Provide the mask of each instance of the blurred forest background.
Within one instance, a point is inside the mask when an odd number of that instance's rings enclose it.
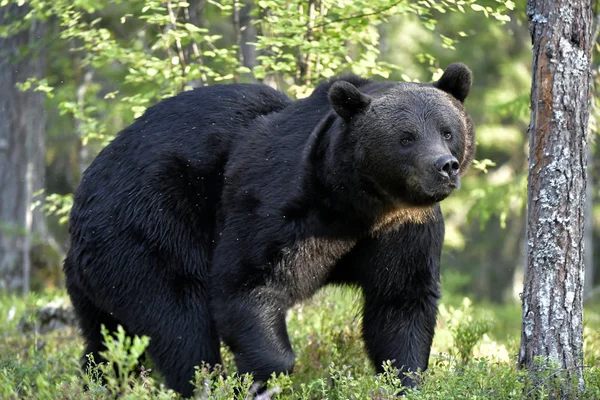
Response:
[[[531,44],[524,0],[364,1],[355,0],[227,1],[200,0],[188,2],[140,0],[3,1],[0,25],[0,105],[6,119],[0,124],[1,138],[13,137],[19,140],[0,142],[0,161],[3,177],[0,193],[0,284],[7,289],[38,289],[61,285],[61,262],[67,247],[67,215],[72,194],[85,168],[104,145],[119,131],[159,99],[196,86],[237,81],[263,81],[296,97],[307,96],[317,82],[348,70],[377,79],[431,81],[452,61],[465,61],[474,72],[474,85],[466,104],[476,124],[478,146],[475,164],[460,191],[443,203],[448,227],[443,262],[445,282],[453,291],[496,303],[517,300],[522,287],[524,258],[527,145],[531,67]],[[596,140],[599,96],[594,96],[590,128],[590,172],[589,176],[586,295],[591,299],[598,291],[592,290],[600,281],[600,249],[599,161]],[[596,83],[600,81],[598,59],[592,68]],[[32,201],[36,206],[30,214],[27,205]]]

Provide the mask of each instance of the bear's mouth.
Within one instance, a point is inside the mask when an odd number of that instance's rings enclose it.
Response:
[[[451,195],[454,191],[460,189],[461,184],[458,176],[446,179],[442,182],[438,182],[434,187],[423,188],[423,193],[433,202],[437,203],[445,199]]]
[[[456,190],[460,189],[461,185],[460,179],[458,177],[457,179],[451,180],[448,184],[448,186],[452,188],[452,190]]]
[[[369,177],[366,181],[374,192],[393,200],[398,204],[422,207],[428,207],[440,202],[450,196],[453,192],[461,187],[460,176],[456,175],[449,177],[443,177],[438,174],[429,174],[423,175],[416,172],[410,175],[406,182],[400,182],[397,186],[393,187],[389,190],[385,188],[375,180]]]

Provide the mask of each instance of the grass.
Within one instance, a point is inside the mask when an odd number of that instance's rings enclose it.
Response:
[[[106,365],[99,365],[96,372],[102,372],[108,379],[104,386],[91,376],[81,376],[79,367],[83,344],[75,328],[67,328],[42,335],[30,330],[22,331],[23,322],[35,323],[34,311],[49,301],[67,297],[63,291],[56,290],[33,295],[26,299],[6,296],[0,298],[0,399],[107,399],[117,392],[122,399],[178,399],[178,395],[164,387],[160,376],[149,363],[142,372],[133,372],[132,362],[147,344],[147,338],[128,339],[117,334],[110,341],[108,358],[121,366],[119,377]],[[519,340],[520,310],[517,304],[504,306],[474,305],[468,300],[445,293],[440,310],[429,370],[422,375],[422,384],[419,389],[406,391],[405,397],[409,399],[500,399],[549,398],[551,389],[561,386],[560,370],[546,369],[542,380],[550,385],[536,386],[526,373],[515,368]],[[278,399],[393,399],[400,381],[391,369],[385,374],[376,377],[365,353],[360,334],[360,295],[353,291],[339,288],[327,288],[309,301],[291,310],[288,316],[288,327],[292,344],[297,356],[297,363],[293,375],[274,377],[268,387],[279,389]],[[224,371],[229,373],[227,379],[200,368],[196,375],[198,398],[224,399],[245,398],[252,385],[251,377],[233,377],[234,366],[231,354],[224,348]],[[600,399],[600,313],[586,309],[585,341],[585,367],[586,392],[576,394],[579,399]],[[88,390],[84,392],[84,384],[88,384]]]

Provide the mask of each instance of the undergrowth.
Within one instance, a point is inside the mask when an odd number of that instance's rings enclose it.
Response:
[[[85,377],[80,371],[83,343],[75,328],[61,329],[44,335],[22,328],[35,324],[34,310],[56,298],[67,298],[63,291],[55,291],[23,298],[0,296],[0,323],[2,334],[0,345],[0,399],[107,399],[117,397],[127,399],[179,399],[178,395],[167,388],[149,360],[139,369],[134,361],[143,353],[151,338],[128,338],[122,330],[111,334],[104,332],[108,349],[103,356],[112,363],[96,365]],[[445,295],[440,309],[429,369],[420,375],[421,385],[416,389],[407,389],[403,395],[408,399],[500,399],[551,398],[551,392],[562,384],[559,369],[546,368],[538,380],[547,384],[537,385],[527,373],[516,368],[519,334],[515,320],[521,318],[518,305],[484,307],[472,304],[469,300]],[[288,316],[288,329],[297,360],[293,375],[273,376],[267,386],[277,392],[275,399],[390,399],[396,396],[401,383],[397,373],[388,364],[386,373],[376,376],[366,356],[360,333],[360,295],[350,290],[329,287],[310,301],[291,310]],[[232,355],[223,347],[223,367],[214,372],[200,366],[195,375],[196,399],[245,399],[254,386],[250,376],[236,376]],[[585,344],[586,348],[585,367],[586,392],[576,395],[581,399],[600,399],[600,315],[596,312],[586,309]],[[513,327],[505,330],[497,327]]]

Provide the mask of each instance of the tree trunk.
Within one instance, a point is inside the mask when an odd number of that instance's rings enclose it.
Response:
[[[257,33],[252,13],[254,6],[253,1],[249,0],[242,1],[244,5],[240,11],[240,16],[241,44],[240,42],[243,59],[243,65],[252,70],[257,64],[257,59],[256,61],[257,53],[254,43],[257,43]],[[254,81],[253,75],[249,73],[249,78]]]
[[[582,307],[584,276],[584,235],[587,147],[586,139],[590,99],[591,63],[592,3],[588,0],[529,0],[527,8],[534,51],[532,76],[529,168],[527,238],[527,260],[523,298],[523,321],[519,365],[531,371],[535,381],[540,376],[536,372],[549,366],[549,362],[556,363],[564,372],[563,386],[555,396],[577,398],[569,382],[574,379],[579,390],[583,389],[583,338],[582,331],[583,311]]]
[[[196,26],[200,28],[206,28],[206,22],[204,16],[206,4],[206,0],[193,0],[188,2],[190,3],[188,10],[189,14],[189,22]]]
[[[186,50],[187,52],[187,59],[198,64],[200,71],[200,80],[190,81],[187,84],[193,87],[206,86],[208,83],[208,78],[204,69],[204,61],[202,53],[202,45],[193,40],[188,45]],[[205,7],[205,0],[195,0],[189,2],[189,7],[183,9],[186,21],[199,28],[206,28],[206,22],[204,17]]]
[[[0,38],[0,290],[19,291],[28,292],[30,284],[31,254],[32,245],[41,237],[46,238],[46,229],[44,216],[39,207],[32,211],[32,203],[35,193],[44,188],[45,146],[44,134],[45,130],[45,118],[43,105],[44,97],[43,93],[30,90],[21,93],[14,85],[18,82],[24,82],[30,76],[41,78],[45,71],[45,59],[35,42],[44,37],[44,24],[33,19],[30,26],[7,38]],[[23,18],[28,11],[26,7],[20,7],[12,4],[0,8],[0,25],[5,25]]]
[[[248,0],[234,0],[233,3],[232,15],[233,29],[235,37],[235,42],[237,46],[237,56],[240,66],[248,67],[251,71],[256,65],[256,49],[254,43],[256,43],[256,29],[254,25],[254,20],[252,14],[253,2]],[[255,80],[252,73],[241,74],[237,73],[235,78],[239,83],[242,79],[251,81]]]
[[[78,181],[80,181],[85,171],[93,160],[93,156],[88,145],[84,145],[84,139],[85,133],[81,119],[74,118],[74,124],[75,132],[79,140],[77,145],[78,149],[77,155],[78,159]],[[81,109],[85,108],[85,97],[89,89],[93,83],[93,70],[85,67],[80,67],[76,78],[78,82],[76,92],[76,96],[77,107]],[[81,60],[77,59],[77,63],[81,66]]]
[[[244,65],[244,60],[242,48],[242,39],[240,21],[240,4],[239,0],[233,0],[232,14],[233,32],[234,30],[235,41],[237,48],[237,56],[240,67]],[[240,82],[241,76],[237,71],[234,75],[235,82]]]

